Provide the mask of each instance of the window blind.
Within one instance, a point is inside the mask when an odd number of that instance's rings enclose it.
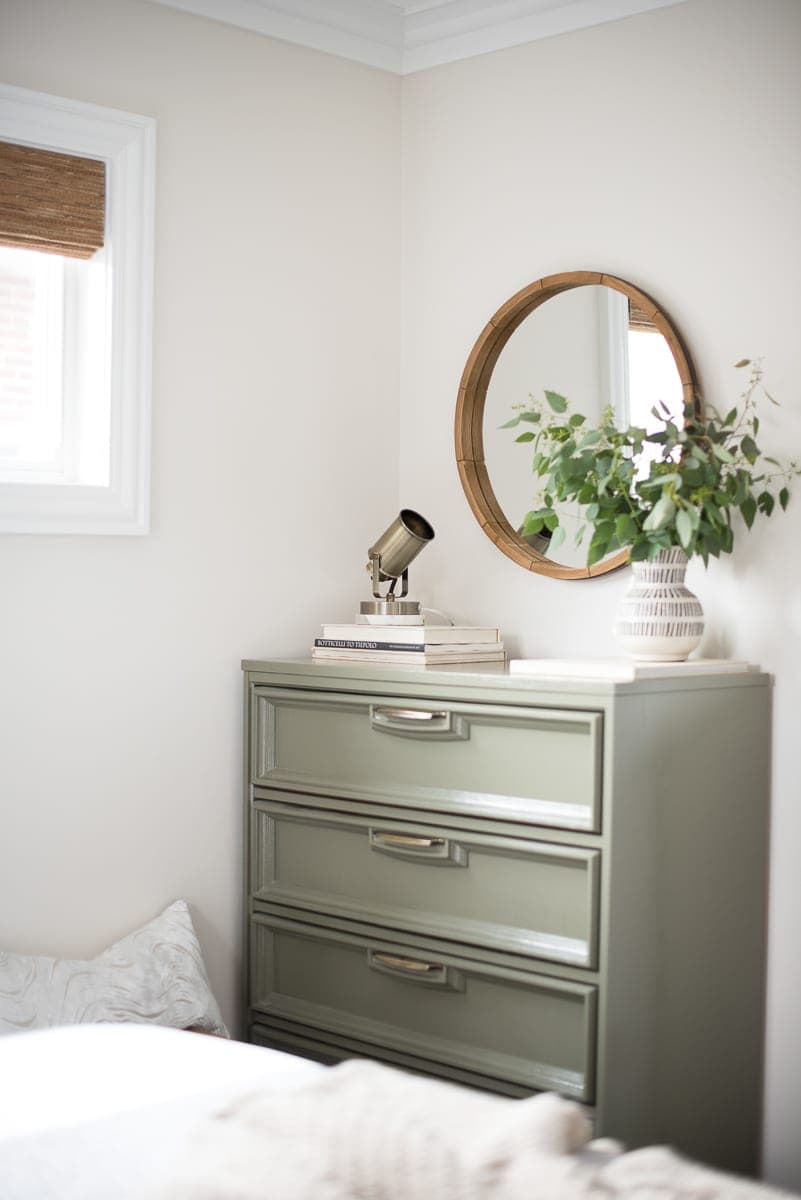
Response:
[[[105,164],[97,160],[45,150],[36,147],[0,141],[0,245],[44,251],[81,259],[89,259],[104,244],[105,208]]]
[[[629,300],[629,328],[637,331],[658,333],[659,331],[657,327],[644,310],[639,307],[634,301]]]

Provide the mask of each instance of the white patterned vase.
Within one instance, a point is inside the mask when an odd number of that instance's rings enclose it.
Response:
[[[653,561],[632,562],[633,580],[618,609],[614,627],[614,634],[628,655],[636,660],[657,662],[684,661],[701,642],[704,629],[704,616],[700,601],[686,586],[684,582],[688,559],[682,548],[675,548],[660,550]]]

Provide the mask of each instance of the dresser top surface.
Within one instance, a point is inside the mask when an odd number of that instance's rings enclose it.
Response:
[[[381,691],[391,687],[408,691],[416,688],[430,694],[441,688],[451,692],[471,691],[484,694],[513,692],[524,698],[542,694],[553,701],[558,697],[609,697],[623,695],[770,686],[772,677],[755,668],[701,672],[622,680],[598,675],[549,676],[511,671],[508,663],[464,663],[433,665],[399,665],[383,662],[361,662],[349,660],[315,660],[308,657],[291,659],[245,659],[241,667],[259,682],[279,683],[284,686],[334,688]]]

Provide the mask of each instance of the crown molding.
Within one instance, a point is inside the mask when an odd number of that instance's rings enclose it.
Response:
[[[148,0],[159,4],[403,75],[439,65],[678,4],[688,0]]]
[[[429,4],[423,12],[410,11],[421,6],[410,3],[406,7],[401,74],[409,74],[424,69],[609,22],[688,1],[684,0],[519,0],[512,2],[458,0],[454,3],[437,5]]]

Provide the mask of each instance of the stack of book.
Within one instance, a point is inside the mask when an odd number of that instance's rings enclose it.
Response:
[[[345,660],[369,662],[393,662],[398,664],[467,663],[504,661],[505,651],[497,628],[459,626],[411,625],[378,625],[358,624],[325,624],[313,643],[312,658],[323,660]]]

